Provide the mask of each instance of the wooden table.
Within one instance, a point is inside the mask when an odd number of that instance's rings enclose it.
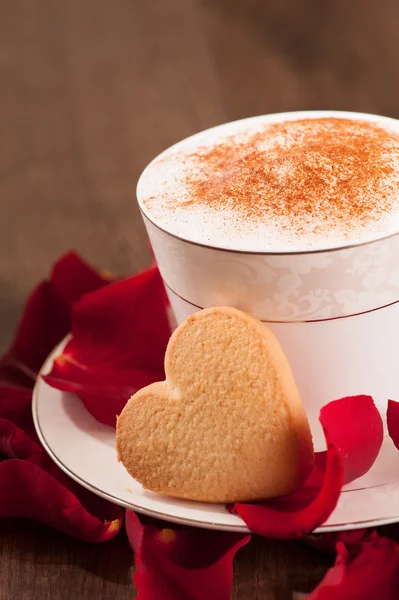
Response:
[[[397,39],[399,4],[394,0],[303,0],[104,0],[2,0],[0,18],[0,222],[1,350],[8,344],[29,289],[48,272],[52,260],[72,246],[97,266],[121,275],[132,273],[150,262],[145,233],[135,203],[135,183],[142,168],[156,153],[187,135],[221,122],[262,113],[295,109],[331,108],[357,110],[399,116],[399,46]],[[105,544],[91,545],[76,541],[35,523],[1,520],[0,525],[0,600],[132,599],[135,595],[131,579],[133,557],[124,534]],[[239,555],[235,565],[234,600],[291,600],[294,591],[307,592],[322,578],[329,561],[300,542],[282,542],[254,539]]]

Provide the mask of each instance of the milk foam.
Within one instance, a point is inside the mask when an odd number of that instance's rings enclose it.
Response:
[[[389,212],[381,212],[375,220],[354,226],[328,229],[312,217],[311,222],[306,223],[298,230],[292,227],[292,221],[286,216],[278,215],[271,220],[247,219],[231,208],[193,203],[185,206],[190,199],[190,187],[186,181],[194,172],[197,177],[206,179],[206,170],[202,170],[189,156],[200,148],[212,148],[233,135],[239,139],[261,130],[269,125],[304,119],[344,119],[364,121],[374,123],[388,131],[399,134],[399,121],[365,114],[330,111],[311,111],[298,113],[287,113],[253,118],[226,124],[197,134],[171,147],[151,162],[140,178],[137,190],[139,205],[144,215],[155,225],[171,234],[188,241],[208,246],[245,252],[276,253],[326,250],[364,243],[399,232],[399,161],[394,162],[394,171],[390,176],[392,200]],[[275,143],[277,136],[268,141],[266,134],[262,149],[267,157],[268,144]],[[287,164],[283,162],[280,167],[282,179],[286,174]]]

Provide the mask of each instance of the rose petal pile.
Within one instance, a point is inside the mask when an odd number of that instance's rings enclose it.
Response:
[[[126,512],[126,530],[131,545],[136,555],[136,569],[134,581],[139,592],[139,597],[144,600],[160,599],[165,600],[193,600],[197,599],[218,600],[229,600],[231,594],[233,558],[236,552],[250,541],[250,535],[231,533],[222,533],[213,531],[187,528],[178,530],[160,529],[152,525],[143,525],[136,514],[131,511]]]
[[[35,434],[31,412],[32,389],[42,364],[50,352],[71,329],[71,312],[73,304],[84,294],[107,286],[109,281],[98,274],[74,253],[68,253],[55,264],[49,280],[38,285],[29,298],[14,341],[0,362],[0,517],[26,517],[40,521],[82,540],[89,541],[104,541],[114,536],[121,528],[123,521],[123,512],[118,508],[88,493],[60,471],[43,450]]]
[[[72,337],[54,363],[51,373],[43,378],[47,383],[64,391],[73,391],[77,393],[90,413],[101,423],[115,427],[117,418],[126,402],[137,390],[154,382],[164,379],[164,355],[171,332],[167,312],[167,298],[158,269],[153,267],[135,276],[112,284],[93,293],[89,293],[74,305],[72,317]]]
[[[204,600],[230,600],[232,585],[232,564],[235,553],[249,542],[250,536],[191,529],[160,529],[151,524],[143,524],[135,513],[126,511],[126,529],[130,543],[136,557],[136,570],[133,579],[141,600]],[[307,600],[389,600],[397,600],[399,589],[399,547],[395,541],[364,530],[334,534],[324,534],[309,542],[321,551],[336,553],[335,563],[327,572],[320,584],[307,596]]]
[[[383,537],[379,537],[375,531],[356,544],[347,544],[343,541],[338,541],[336,545],[336,558],[334,566],[329,570],[321,583],[306,599],[310,600],[375,600],[379,598],[386,600],[396,600],[399,596],[399,549],[396,541]]]
[[[89,412],[101,423],[112,426],[128,398],[141,387],[164,378],[163,359],[170,332],[167,297],[158,271],[155,266],[131,278],[113,282],[95,271],[72,251],[56,262],[49,279],[38,286],[29,298],[14,341],[0,362],[0,516],[21,516],[39,520],[82,540],[104,541],[116,534],[122,525],[123,511],[85,490],[60,471],[45,453],[35,433],[31,415],[32,388],[44,361],[55,346],[72,333],[45,379],[52,387],[77,393]],[[268,537],[289,538],[305,537],[314,547],[336,553],[336,562],[317,589],[309,596],[310,600],[387,598],[398,598],[398,550],[395,542],[364,531],[320,536],[308,535],[328,518],[336,506],[343,485],[365,474],[378,456],[383,437],[382,419],[370,396],[361,395],[333,401],[322,409],[320,417],[326,440],[327,451],[316,454],[314,468],[305,484],[290,496],[252,504],[238,503],[228,508],[242,517],[251,531]],[[185,528],[165,529],[142,523],[134,513],[128,511],[126,521],[128,537],[136,554],[136,573],[134,578],[141,600],[169,599],[192,600],[205,598],[227,600],[231,595],[232,563],[235,552],[249,541],[250,536]],[[399,404],[390,399],[387,416],[389,434],[399,450]]]

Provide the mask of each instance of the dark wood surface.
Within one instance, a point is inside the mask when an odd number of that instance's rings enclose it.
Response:
[[[155,154],[174,142],[201,129],[228,120],[273,111],[315,108],[351,109],[399,117],[399,47],[397,34],[399,7],[397,0],[240,0],[3,0],[0,4],[0,347],[2,351],[11,337],[26,295],[37,280],[45,276],[54,258],[72,246],[98,266],[120,275],[130,274],[150,262],[145,233],[135,203],[135,183],[142,168]],[[0,600],[126,600],[136,596],[131,580],[133,555],[123,534],[108,543],[97,545],[82,544],[35,523],[1,520],[0,525]],[[329,562],[302,543],[255,540],[238,555],[235,568],[233,600],[292,600],[294,591],[308,592],[321,578]]]

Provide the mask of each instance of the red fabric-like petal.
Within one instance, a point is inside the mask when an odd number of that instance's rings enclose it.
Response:
[[[320,419],[328,425],[329,439],[333,440],[334,445],[338,450],[343,461],[344,471],[344,483],[346,484],[366,474],[374,463],[379,453],[383,440],[383,425],[381,417],[370,396],[361,395],[349,397],[333,402],[322,408]],[[323,453],[318,453],[319,469],[323,461]]]
[[[394,401],[389,399],[388,403],[387,414],[387,422],[388,430],[389,434],[395,445],[398,450],[399,448],[399,402]]]
[[[109,284],[112,280],[109,276],[96,271],[79,256],[75,252],[71,251],[56,262],[52,269],[50,280],[53,288],[56,293],[67,302],[70,307],[80,299],[85,294],[99,289]]]
[[[102,541],[113,537],[120,528],[123,520],[122,510],[93,495],[79,486],[62,472],[43,451],[35,433],[31,413],[31,390],[43,362],[56,344],[71,330],[71,305],[85,293],[107,285],[109,281],[98,274],[75,254],[71,252],[62,257],[55,265],[49,280],[38,285],[28,300],[18,328],[16,336],[5,356],[0,361],[0,455],[7,458],[0,460],[0,517],[26,517],[41,521],[82,540],[93,541]]]
[[[68,304],[56,296],[50,282],[46,281],[38,285],[28,299],[15,339],[1,362],[1,368],[2,378],[5,385],[18,385],[22,387],[33,387],[37,374],[48,355],[57,343],[65,336],[68,331],[70,321]]]
[[[21,429],[16,425],[10,421],[2,418],[0,418],[0,454],[9,458],[19,458],[23,459],[28,458],[34,454],[42,452],[42,448],[34,441]]]
[[[55,346],[67,335],[71,327],[70,315],[72,306],[83,294],[106,285],[110,282],[100,276],[74,253],[70,252],[65,255],[55,264],[50,279],[38,285],[32,293],[27,302],[15,338],[7,352],[0,362],[0,384],[8,386],[33,387],[36,376],[44,361]]]
[[[26,389],[22,389],[5,390],[0,388],[0,418],[7,419],[30,434],[34,431],[32,416],[31,400],[32,394],[30,390]]]
[[[83,541],[98,542],[110,539],[120,530],[123,521],[121,510],[111,505],[109,510],[110,518],[104,521],[89,513],[76,496],[49,474],[32,461],[16,459],[10,459],[0,462],[0,517],[24,517],[40,521]]]
[[[357,530],[341,531],[343,532],[318,534],[306,536],[304,539],[309,545],[319,551],[335,555],[336,551],[336,546],[338,542],[342,542],[346,548],[358,548],[364,539],[369,536],[369,531],[366,529],[355,529]]]
[[[327,452],[322,454],[315,462],[315,469],[301,488],[289,496],[254,504],[237,503],[229,509],[240,515],[251,531],[267,537],[284,538],[301,537],[322,524],[334,510],[344,482],[361,476],[369,470],[377,457],[382,443],[383,430],[381,417],[370,396],[356,396],[333,401],[321,409],[320,418],[328,446]],[[360,420],[361,428],[356,424]]]
[[[55,360],[51,373],[43,378],[47,383],[65,391],[73,391],[78,394],[91,414],[100,422],[115,427],[116,417],[121,411],[126,402],[137,390],[154,382],[164,379],[164,355],[170,335],[170,328],[167,315],[167,298],[158,269],[154,267],[131,278],[112,284],[105,288],[85,296],[75,307],[73,314],[72,337],[61,355]]]
[[[130,542],[136,554],[136,572],[134,578],[140,600],[202,600],[229,600],[231,595],[232,577],[232,564],[235,553],[250,540],[250,536],[238,534],[196,529],[159,529],[151,525],[142,525],[137,515],[131,511],[126,512],[126,528]]]
[[[383,600],[397,600],[399,596],[399,555],[397,543],[392,540],[380,537],[374,532],[369,539],[361,544],[356,553],[349,552],[342,541],[337,544],[337,556],[335,564],[327,573],[324,579],[314,591],[308,596],[306,600],[375,600],[379,598]]]
[[[77,484],[61,471],[45,453],[39,443],[10,421],[0,418],[0,454],[9,458],[0,462],[0,517],[13,516],[32,518],[48,524],[77,538],[92,541],[103,541],[110,538],[118,532],[123,521],[123,511],[102,499],[95,496]]]

